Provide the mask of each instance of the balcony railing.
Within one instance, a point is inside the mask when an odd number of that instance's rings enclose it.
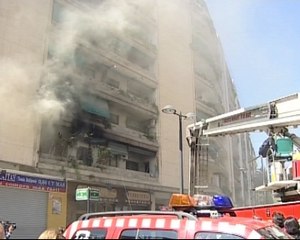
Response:
[[[154,173],[148,173],[139,171],[135,171],[116,167],[109,166],[101,164],[96,164],[89,166],[81,160],[69,158],[68,157],[56,156],[49,154],[42,153],[39,159],[39,165],[44,168],[48,168],[50,170],[54,170],[63,175],[70,174],[78,174],[78,179],[80,174],[81,175],[99,177],[104,177],[118,179],[123,178],[135,180],[140,181],[151,182],[153,181],[158,182],[158,174]]]
[[[93,53],[94,54],[99,54],[111,61],[116,63],[117,64],[129,69],[134,72],[144,77],[149,78],[154,82],[156,82],[155,75],[154,71],[145,69],[130,61],[124,56],[110,50],[105,49],[101,48],[101,45],[94,46]],[[85,49],[89,51],[91,50],[91,43],[88,47],[85,42],[80,42],[81,47],[86,47]]]
[[[204,112],[209,115],[212,116],[216,115],[217,113],[215,109],[210,107],[201,99],[196,99],[196,108],[200,110],[202,111],[200,112]]]
[[[112,96],[114,100],[115,99],[119,98],[122,102],[126,102],[132,106],[133,104],[143,109],[145,109],[152,112],[156,114],[158,113],[158,109],[157,107],[154,103],[150,103],[146,100],[129,93],[123,90],[113,87],[112,86],[102,82],[96,82],[95,80],[95,89],[94,87],[95,92],[101,92],[107,95]]]

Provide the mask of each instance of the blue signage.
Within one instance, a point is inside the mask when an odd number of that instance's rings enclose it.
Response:
[[[66,181],[60,180],[49,179],[45,178],[30,176],[13,173],[8,172],[4,170],[3,172],[3,169],[0,173],[0,185],[4,186],[35,190],[51,192],[65,192],[66,190]]]

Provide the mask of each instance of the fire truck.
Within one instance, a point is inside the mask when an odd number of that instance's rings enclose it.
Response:
[[[190,166],[189,187],[190,195],[199,194],[203,185],[207,184],[208,174],[208,165],[209,157],[208,153],[210,145],[209,143],[210,139],[221,136],[228,136],[241,133],[264,132],[267,134],[267,138],[260,149],[260,154],[267,162],[265,172],[267,180],[262,183],[261,186],[255,187],[254,191],[264,191],[271,192],[274,198],[279,199],[277,203],[255,206],[233,208],[237,216],[250,217],[258,217],[266,220],[270,220],[273,212],[278,211],[282,212],[286,216],[294,216],[300,219],[300,155],[296,151],[300,146],[300,138],[291,132],[291,128],[297,128],[300,124],[300,93],[295,93],[258,105],[246,108],[242,108],[210,118],[196,122],[187,126],[186,131],[186,136],[190,151],[189,155]],[[286,165],[291,166],[285,170]]]
[[[253,218],[233,217],[232,204],[231,200],[227,196],[217,195],[213,196],[205,195],[196,195],[192,197],[184,194],[172,194],[169,204],[173,211],[121,211],[87,213],[80,216],[80,218],[69,225],[64,233],[65,239],[293,239],[291,236],[271,222],[267,221],[261,221]]]

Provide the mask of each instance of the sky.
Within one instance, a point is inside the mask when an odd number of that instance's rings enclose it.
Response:
[[[228,67],[232,78],[235,84],[241,107],[248,107],[267,102],[285,96],[295,93],[300,92],[300,0],[205,0],[207,6],[222,45]],[[257,156],[259,148],[263,142],[268,136],[264,133],[251,133],[252,142]],[[289,130],[300,136],[299,128]]]

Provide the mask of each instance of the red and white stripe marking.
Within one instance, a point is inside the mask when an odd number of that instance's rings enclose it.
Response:
[[[232,234],[237,234],[241,236],[245,236],[251,239],[260,239],[261,235],[257,232],[255,230],[249,231],[245,225],[237,223],[238,224],[233,224],[225,221],[221,221],[217,223],[214,223],[208,219],[201,219],[200,221],[190,220],[185,219],[185,220],[165,218],[124,218],[121,217],[117,218],[104,218],[92,219],[80,221],[76,221],[69,226],[65,233],[65,238],[70,238],[76,233],[77,229],[94,228],[110,228],[115,225],[118,228],[141,228],[164,229],[172,229],[177,230],[181,228],[185,228],[185,230],[194,232],[195,231],[215,231],[227,233]]]

